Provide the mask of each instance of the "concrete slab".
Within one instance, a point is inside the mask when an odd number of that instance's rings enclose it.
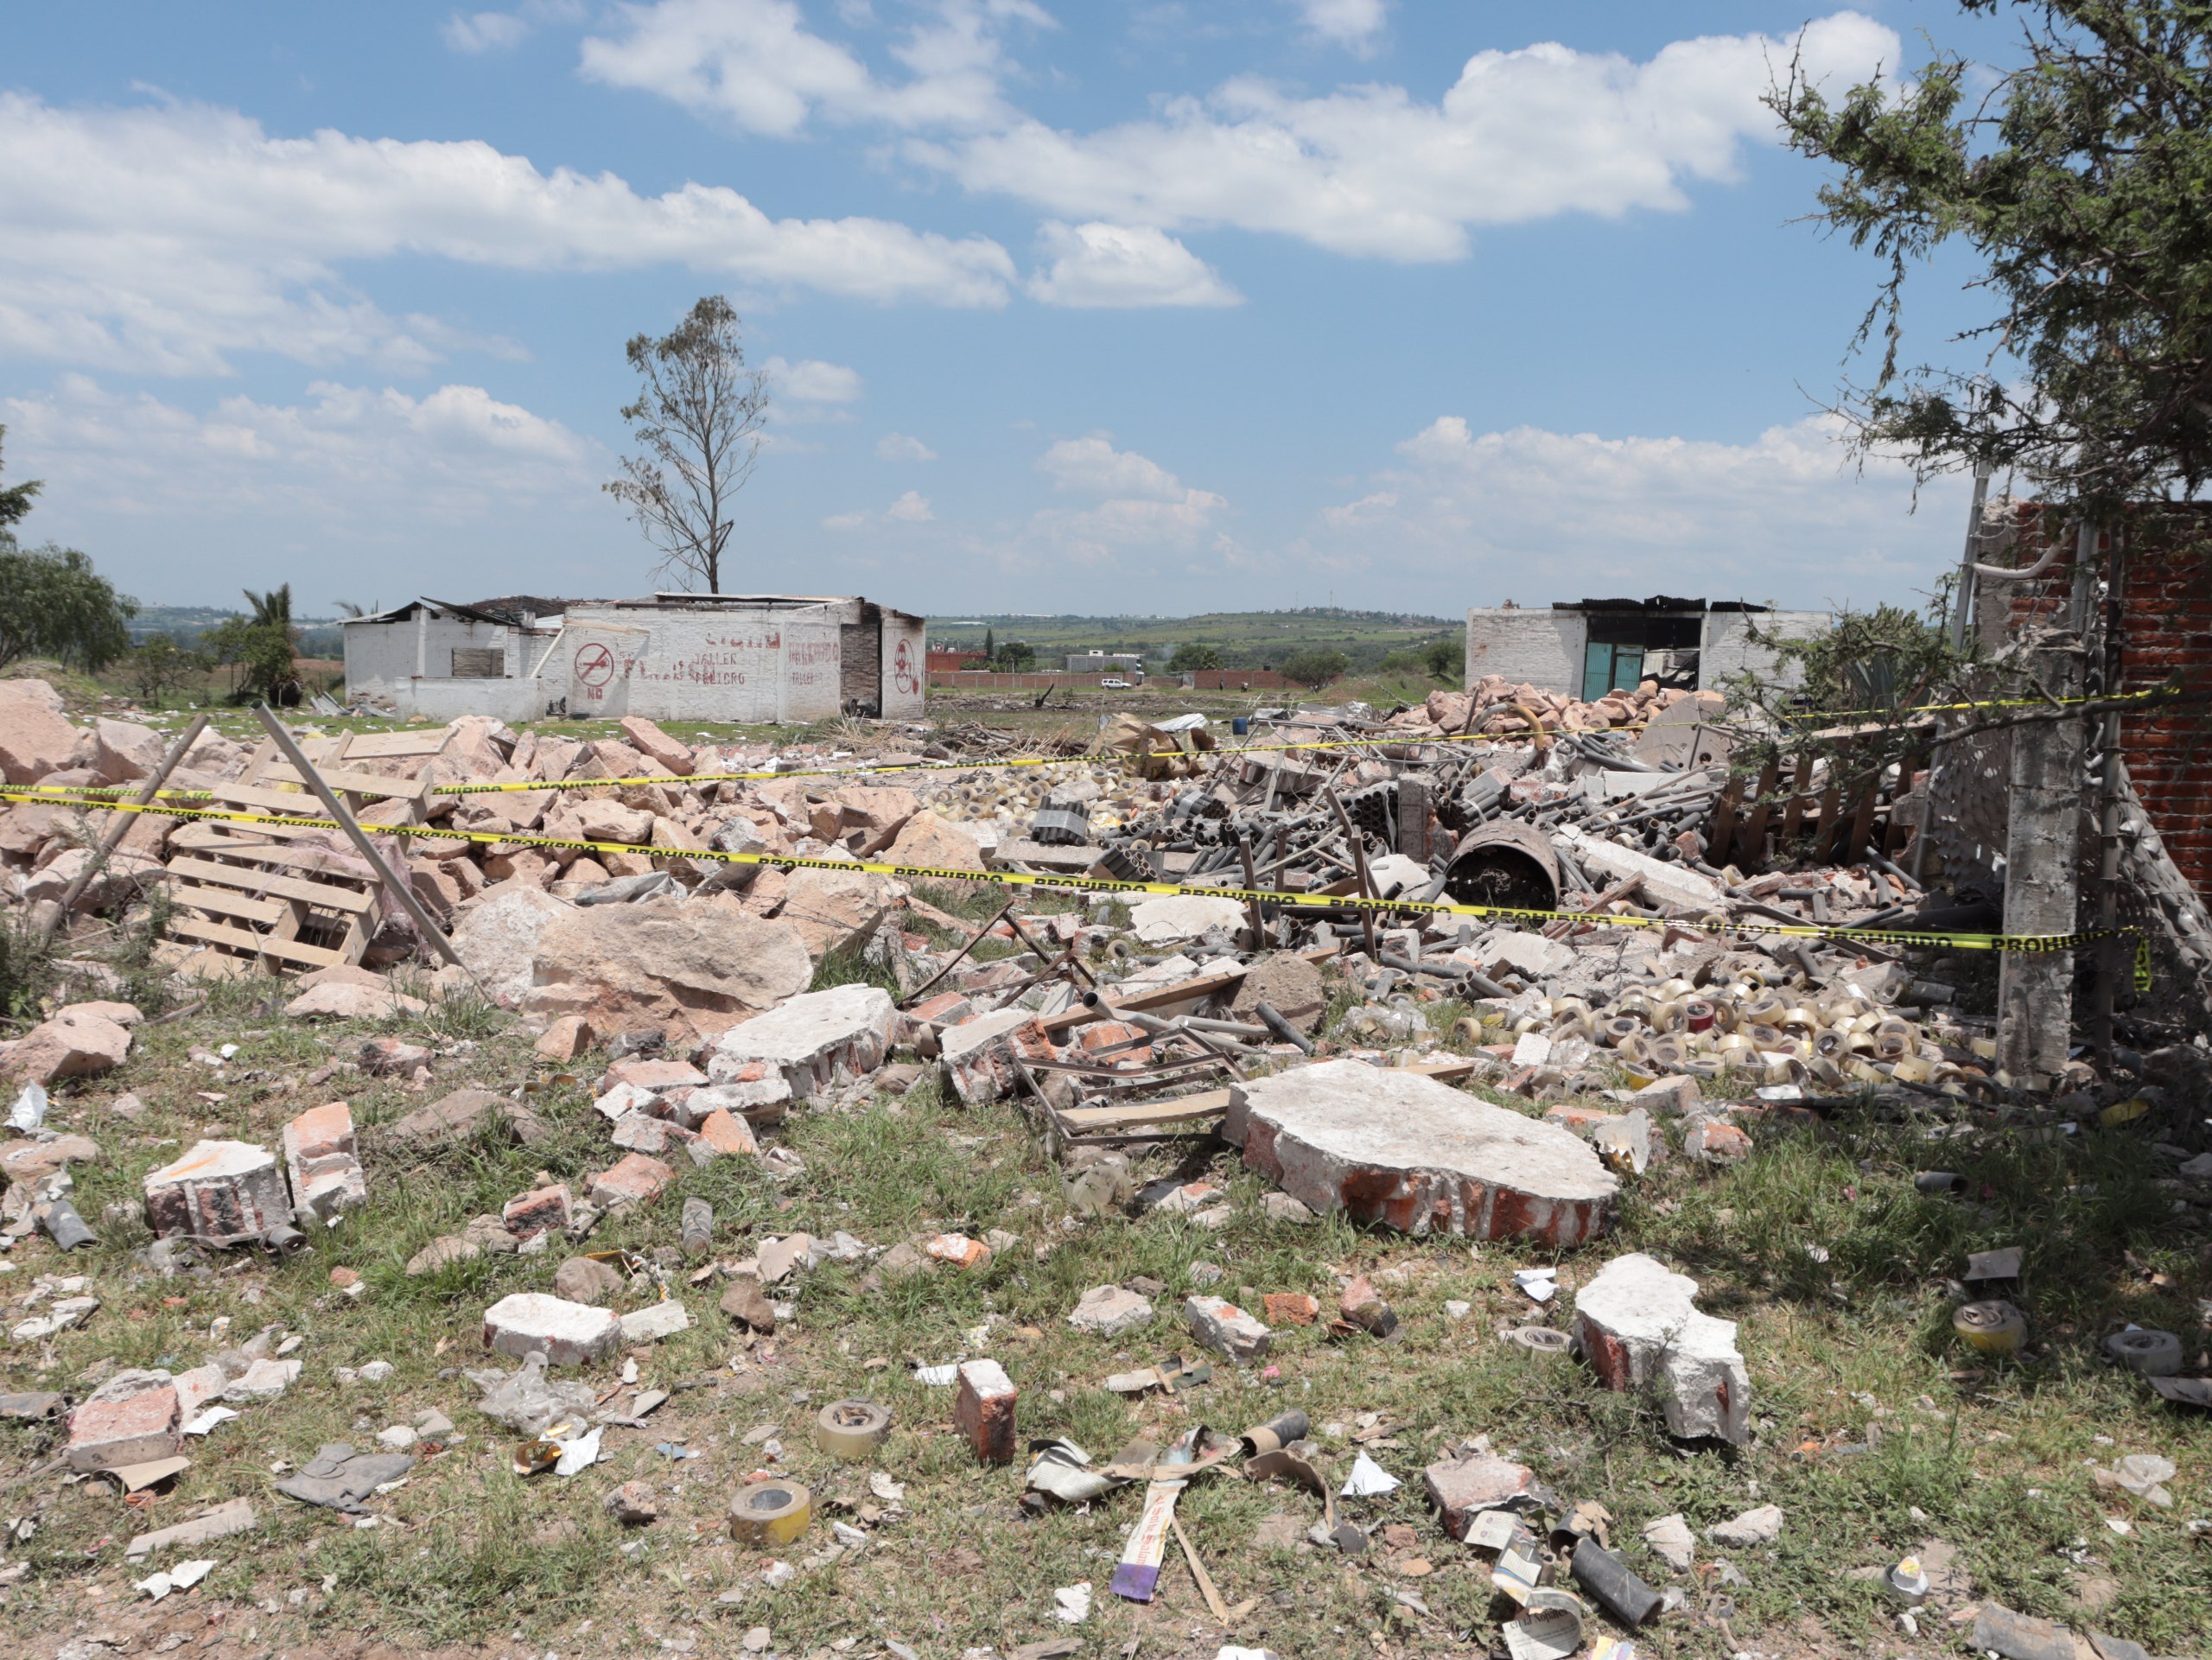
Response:
[[[1643,1253],[1631,1253],[1612,1259],[1575,1295],[1576,1334],[1592,1368],[1606,1387],[1618,1390],[1658,1390],[1669,1433],[1686,1438],[1718,1437],[1740,1445],[1749,1435],[1750,1388],[1745,1363],[1736,1346],[1736,1323],[1707,1315],[1694,1307],[1698,1284]]]
[[[888,992],[874,986],[847,985],[793,996],[777,1008],[734,1026],[717,1040],[708,1065],[709,1078],[716,1084],[734,1081],[752,1062],[764,1062],[779,1071],[797,1100],[833,1090],[881,1066],[892,1043],[897,1009]]]
[[[1345,1059],[1324,1062],[1232,1086],[1223,1135],[1258,1169],[1318,1213],[1343,1211],[1357,1219],[1414,1233],[1438,1232],[1484,1238],[1528,1237],[1555,1247],[1585,1243],[1605,1227],[1618,1184],[1587,1146],[1570,1132],[1474,1098],[1426,1077]]]
[[[235,1141],[201,1141],[176,1161],[149,1173],[143,1180],[147,1219],[152,1231],[162,1237],[188,1237],[215,1245],[236,1245],[264,1237],[272,1226],[292,1223],[292,1203],[276,1156],[264,1147]]]

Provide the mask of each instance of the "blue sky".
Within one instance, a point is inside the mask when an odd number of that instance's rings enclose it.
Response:
[[[1968,51],[1993,36],[1945,3],[1478,4],[1373,0],[1066,4],[1064,0],[527,0],[505,8],[106,5],[10,9],[0,24],[0,407],[8,476],[48,481],[28,532],[85,547],[125,588],[157,603],[204,603],[289,580],[301,607],[516,592],[620,595],[652,587],[650,550],[600,487],[624,450],[625,338],[667,328],[703,292],[730,294],[772,388],[768,443],[739,506],[735,589],[866,594],[909,609],[1156,612],[1332,603],[1451,614],[1468,605],[1664,591],[1808,605],[1911,599],[1957,558],[1967,487],[1850,462],[1821,416],[1876,273],[1870,260],[1804,225],[1820,170],[1780,150],[1758,99],[1792,50],[1838,85],[1919,62],[1923,34]],[[1970,312],[1948,268],[1918,285],[1909,353],[1942,358]]]

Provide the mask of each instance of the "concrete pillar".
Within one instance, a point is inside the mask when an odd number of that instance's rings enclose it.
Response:
[[[2081,718],[2025,722],[2012,728],[2004,929],[2007,934],[2063,934],[2078,926],[2078,865],[2085,757],[2084,722]],[[2064,1067],[2070,1037],[2073,951],[2013,952],[2002,957],[1999,1002],[1998,1065],[2018,1085],[2050,1081]],[[2030,639],[2021,665],[2056,698],[2076,697],[2084,684],[2084,660],[2078,635],[2051,631]]]

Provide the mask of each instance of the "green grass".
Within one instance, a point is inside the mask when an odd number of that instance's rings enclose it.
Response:
[[[1249,1544],[1270,1514],[1313,1518],[1314,1503],[1287,1486],[1215,1476],[1185,1493],[1181,1517],[1230,1603],[1255,1602],[1232,1639],[1287,1655],[1436,1654],[1493,1640],[1498,1611],[1479,1562],[1437,1532],[1419,1476],[1443,1445],[1484,1434],[1566,1498],[1601,1499],[1632,1566],[1664,1584],[1639,1530],[1677,1510],[1698,1530],[1769,1501],[1789,1518],[1773,1550],[1738,1553],[1728,1632],[1699,1619],[1709,1587],[1682,1578],[1691,1605],[1637,1639],[1667,1655],[1826,1652],[1897,1643],[1876,1587],[1851,1576],[1935,1538],[1953,1543],[1978,1593],[2026,1612],[2084,1622],[2083,1594],[2111,1593],[2095,1623],[2166,1654],[2190,1651],[2212,1621],[2202,1554],[2183,1527],[2209,1504],[2202,1428],[2095,1358],[2101,1335],[2129,1319],[2202,1338],[2195,1305],[2209,1286],[2201,1208],[2175,1218],[2139,1138],[2118,1131],[2044,1147],[1846,1118],[1815,1134],[1761,1128],[1750,1161],[1716,1173],[1674,1156],[1629,1186],[1613,1236],[1571,1253],[1268,1221],[1262,1182],[1214,1148],[1169,1143],[1140,1158],[1142,1174],[1206,1173],[1229,1188],[1236,1216],[1219,1233],[1164,1215],[1065,1224],[1061,1179],[1014,1107],[963,1108],[932,1084],[848,1111],[800,1110],[779,1134],[806,1172],[780,1181],[744,1160],[689,1170],[657,1205],[607,1218],[583,1249],[665,1251],[685,1195],[715,1206],[717,1257],[731,1261],[770,1232],[848,1231],[876,1247],[948,1229],[1018,1235],[985,1269],[875,1284],[864,1269],[827,1264],[796,1286],[797,1323],[750,1343],[672,1266],[695,1327],[641,1355],[641,1382],[677,1391],[644,1431],[609,1429],[605,1463],[567,1482],[511,1474],[506,1434],[474,1411],[480,1310],[507,1291],[548,1288],[562,1254],[488,1256],[410,1280],[413,1253],[550,1173],[578,1186],[613,1159],[585,1084],[548,1084],[530,1097],[550,1138],[527,1149],[486,1135],[429,1154],[399,1148],[384,1127],[448,1089],[544,1080],[523,1032],[497,1009],[448,1006],[392,1028],[443,1050],[429,1093],[345,1074],[311,1092],[299,1080],[384,1024],[301,1028],[271,1012],[270,981],[217,986],[205,1010],[141,1035],[121,1073],[60,1091],[54,1121],[95,1135],[105,1154],[79,1173],[78,1201],[103,1244],[63,1264],[41,1238],[17,1248],[9,1296],[46,1271],[92,1275],[105,1305],[45,1353],[8,1351],[8,1387],[84,1390],[117,1364],[198,1364],[224,1315],[233,1343],[272,1321],[306,1336],[301,1383],[193,1446],[194,1468],[142,1512],[48,1472],[16,1489],[7,1512],[37,1516],[0,1627],[56,1635],[226,1611],[225,1630],[253,1653],[300,1653],[359,1641],[484,1646],[518,1631],[533,1652],[628,1657],[688,1633],[715,1654],[758,1623],[791,1655],[894,1636],[931,1657],[1052,1636],[1051,1588],[1089,1578],[1097,1592],[1084,1651],[1212,1654],[1223,1639],[1172,1555],[1161,1602],[1142,1616],[1104,1591],[1139,1496],[1022,1521],[1019,1470],[980,1468],[949,1428],[950,1392],[915,1383],[908,1365],[988,1352],[1020,1383],[1023,1437],[1071,1436],[1096,1456],[1205,1422],[1227,1433],[1300,1405],[1340,1482],[1363,1414],[1380,1414],[1372,1454],[1407,1484],[1383,1501],[1344,1501],[1355,1520],[1414,1529],[1409,1551],[1378,1542],[1363,1561]],[[1512,1287],[1511,1269],[1556,1256],[1567,1293],[1623,1249],[1649,1250],[1700,1279],[1706,1309],[1737,1320],[1754,1384],[1755,1445],[1683,1456],[1668,1443],[1655,1402],[1599,1390],[1579,1364],[1525,1358],[1493,1332],[1542,1315]],[[232,1252],[200,1275],[162,1282],[133,1266],[140,1176],[203,1133],[273,1141],[285,1116],[337,1091],[355,1108],[372,1201],[285,1264]],[[888,1402],[898,1423],[879,1466],[906,1486],[903,1511],[872,1529],[869,1549],[772,1590],[722,1530],[728,1498],[765,1457],[745,1433],[772,1425],[788,1472],[830,1503],[868,1504],[866,1468],[831,1465],[805,1434],[818,1404],[849,1394]],[[1177,1314],[1203,1261],[1220,1264],[1225,1296],[1299,1289],[1331,1302],[1342,1274],[1369,1273],[1406,1320],[1403,1342],[1332,1341],[1319,1326],[1278,1332],[1271,1380],[1226,1364],[1185,1399],[1125,1401],[1097,1387],[1105,1374],[1191,1349]],[[465,1436],[371,1507],[385,1523],[369,1530],[270,1493],[271,1468],[437,1406]],[[1951,1344],[1943,1282],[1974,1248],[2024,1245],[2031,1352],[2018,1365],[1972,1360]],[[257,1533],[213,1546],[214,1576],[156,1612],[130,1599],[123,1542],[239,1493],[256,1504]],[[1086,1288],[1143,1275],[1166,1285],[1152,1327],[1111,1341],[1072,1332],[1065,1315]],[[2161,1451],[2180,1466],[2171,1513],[2096,1492],[2084,1464]],[[0,1481],[17,1481],[50,1456],[54,1427],[0,1425]],[[632,1477],[653,1485],[663,1519],[626,1534],[602,1512],[602,1495]],[[1936,1164],[1971,1177],[1967,1202],[1916,1194],[1911,1173]],[[397,1368],[384,1383],[340,1386],[332,1371],[381,1358]],[[226,1040],[242,1047],[219,1077],[185,1054]],[[126,1087],[150,1109],[131,1125],[102,1111]],[[830,1541],[821,1523],[781,1556],[797,1565]],[[365,1279],[358,1301],[330,1284],[340,1265]],[[1466,1011],[1441,1001],[1424,1012],[1443,1031]],[[702,1453],[679,1464],[652,1450],[664,1441]],[[973,916],[967,894],[931,898]]]

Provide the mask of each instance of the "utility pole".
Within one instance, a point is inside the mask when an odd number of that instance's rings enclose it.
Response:
[[[2071,934],[2079,925],[2078,859],[2086,719],[2075,717],[2022,722],[2012,728],[2004,924],[2007,935]],[[2017,1087],[2037,1088],[2056,1078],[2067,1062],[2070,1039],[2073,951],[2003,952],[1999,991],[1998,1064]],[[2062,629],[2032,633],[2024,643],[2021,666],[2032,683],[2055,699],[2074,699],[2082,692],[2085,654],[2078,634]]]

